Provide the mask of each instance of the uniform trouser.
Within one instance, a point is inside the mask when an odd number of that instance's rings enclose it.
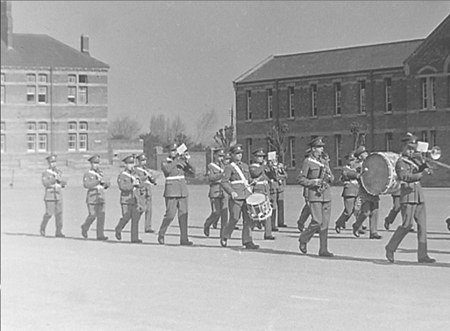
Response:
[[[353,225],[354,230],[355,229],[359,229],[362,225],[364,221],[368,216],[369,218],[369,223],[370,233],[373,234],[377,233],[378,223],[378,221],[379,201],[363,201],[360,212],[359,213],[356,221]]]
[[[54,201],[45,201],[45,206],[46,210],[41,223],[41,229],[45,231],[45,229],[49,221],[54,214],[55,217],[55,221],[56,233],[57,235],[62,234],[63,223],[62,218],[62,208],[63,210],[62,200],[58,200]]]
[[[327,247],[328,229],[329,222],[331,214],[331,200],[326,202],[309,202],[311,212],[312,216],[312,219],[307,229],[300,234],[299,241],[302,243],[308,243],[315,233],[319,230],[320,246],[319,253],[323,253],[328,251]]]
[[[413,221],[414,219],[416,221],[418,229],[417,228],[418,248],[418,260],[428,257],[427,252],[427,240],[426,217],[426,210],[424,202],[416,204],[408,203],[401,204],[402,221],[402,225],[397,228],[386,247],[387,251],[395,252],[398,247],[403,239],[409,232],[412,227]]]
[[[248,214],[246,200],[239,200],[229,199],[230,211],[230,220],[222,231],[222,237],[227,239],[231,238],[232,233],[235,227],[238,222],[242,213],[243,218],[242,241],[244,245],[248,243],[252,242],[252,233],[251,229],[253,222]]]
[[[122,217],[116,227],[115,231],[121,232],[126,225],[131,219],[131,241],[139,240],[139,221],[142,214],[137,208],[137,204],[121,204],[122,213]]]
[[[336,222],[336,226],[345,227],[345,225],[348,220],[352,215],[354,211],[356,196],[350,196],[348,197],[344,197],[344,209],[342,213]]]
[[[311,214],[311,210],[309,204],[309,203],[305,198],[305,203],[303,209],[302,209],[298,219],[297,223],[299,227],[304,227],[305,224],[308,218]]]
[[[391,224],[393,223],[398,213],[401,211],[400,196],[392,196],[393,202],[393,206],[388,215],[385,219],[385,222]]]
[[[226,225],[228,221],[228,203],[227,199],[223,198],[210,198],[211,208],[211,212],[210,216],[206,219],[204,226],[209,228],[212,224],[217,224],[217,223],[220,218],[221,222],[221,230],[223,230]]]
[[[144,210],[144,215],[145,219],[144,228],[145,231],[152,230],[152,196],[148,196],[147,198],[146,196],[146,206]]]
[[[178,210],[178,219],[180,231],[180,242],[188,242],[188,197],[165,197],[166,211],[161,224],[159,231],[159,236],[164,236],[175,216]]]
[[[104,203],[100,203],[98,204],[87,204],[88,211],[88,215],[83,225],[81,226],[83,230],[88,231],[95,219],[97,219],[96,234],[98,239],[99,238],[104,237],[105,212],[105,205]]]
[[[284,225],[284,192],[275,192],[272,196],[273,198],[272,203],[273,207],[272,218],[271,216],[272,222],[272,228],[277,228],[275,227]]]

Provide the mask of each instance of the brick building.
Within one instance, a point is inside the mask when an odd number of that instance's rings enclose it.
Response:
[[[238,142],[243,144],[247,160],[251,157],[250,152],[257,147],[267,147],[266,136],[271,127],[287,123],[289,128],[287,141],[285,162],[288,166],[289,183],[293,183],[302,164],[307,144],[313,136],[325,136],[326,152],[331,156],[331,165],[336,175],[340,173],[344,155],[354,148],[354,137],[350,130],[351,124],[359,126],[361,139],[370,151],[390,151],[399,152],[401,148],[400,138],[407,132],[413,132],[422,140],[441,147],[443,155],[440,161],[450,165],[450,14],[427,38],[421,39],[286,55],[271,56],[235,80],[237,136]],[[450,186],[450,171],[440,167],[432,177],[427,177],[425,185]]]
[[[52,152],[58,154],[60,160],[79,160],[88,154],[97,153],[106,157],[108,152],[107,128],[108,124],[107,90],[108,84],[108,65],[90,56],[89,51],[89,41],[87,36],[81,36],[80,51],[46,35],[13,33],[11,10],[11,1],[1,1],[1,154],[2,164],[43,160],[45,156]]]

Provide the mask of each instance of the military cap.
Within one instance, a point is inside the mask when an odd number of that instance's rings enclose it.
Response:
[[[401,140],[405,145],[416,147],[417,145],[417,140],[418,138],[414,135],[410,133],[407,133]]]
[[[356,160],[356,158],[353,152],[351,152],[349,153],[344,156],[346,160],[351,161]]]
[[[147,158],[145,154],[143,153],[136,156],[136,158],[140,161],[147,160]]]
[[[222,149],[217,149],[215,150],[214,151],[214,155],[221,156],[225,156],[224,150]]]
[[[129,155],[122,159],[124,160],[121,160],[125,163],[134,163],[135,158],[134,154],[130,154],[132,155]]]
[[[356,157],[358,157],[365,152],[367,152],[366,148],[364,147],[366,146],[360,146],[355,150],[354,155]]]
[[[94,163],[100,163],[100,156],[98,155],[95,155],[91,156],[88,160],[89,162]]]
[[[255,150],[251,153],[255,156],[266,156],[267,154],[264,150],[263,148],[259,148]]]
[[[178,147],[177,144],[173,143],[166,146],[166,147],[168,151],[173,151],[177,150]]]
[[[230,147],[230,153],[234,154],[243,153],[242,145],[241,144],[237,144],[235,145]]]
[[[47,161],[50,162],[56,162],[56,160],[57,156],[53,154],[51,155],[50,155],[47,157],[46,158]]]
[[[323,138],[321,137],[315,137],[317,138],[313,138],[308,144],[308,146],[312,148],[315,147],[322,147],[326,145],[323,142]]]
[[[231,157],[230,152],[228,152],[226,153],[224,158],[227,159],[231,159]]]

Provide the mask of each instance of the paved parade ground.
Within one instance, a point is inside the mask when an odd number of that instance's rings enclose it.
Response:
[[[140,227],[143,244],[129,244],[129,224],[125,229],[121,243],[115,239],[113,230],[120,218],[119,191],[115,183],[107,192],[106,233],[111,240],[103,243],[95,240],[95,225],[89,232],[89,239],[81,238],[80,227],[86,216],[85,191],[80,185],[70,182],[64,193],[64,239],[54,239],[54,218],[49,221],[46,238],[39,236],[39,226],[44,212],[43,187],[16,185],[12,188],[2,184],[1,199],[1,277],[2,283],[1,330],[292,330],[448,330],[450,326],[450,235],[444,221],[450,214],[450,189],[425,189],[427,201],[429,255],[438,261],[433,265],[416,264],[417,234],[408,234],[395,255],[396,264],[386,263],[384,247],[400,221],[400,214],[389,232],[384,230],[382,221],[391,207],[391,196],[381,196],[379,232],[384,238],[370,241],[365,234],[358,240],[348,229],[337,235],[334,230],[334,222],[342,211],[341,188],[332,188],[333,196],[329,248],[336,256],[330,259],[317,257],[318,237],[313,238],[308,246],[308,255],[302,255],[298,249],[297,216],[303,205],[300,186],[288,186],[286,193],[286,221],[289,227],[275,233],[276,241],[264,241],[262,230],[253,232],[255,242],[262,247],[256,251],[246,251],[241,247],[240,232],[236,230],[226,249],[219,245],[218,230],[211,230],[211,238],[204,238],[202,225],[210,210],[206,186],[189,186],[189,235],[195,246],[189,247],[179,246],[178,227],[176,219],[166,235],[166,246],[157,245],[157,234],[143,234],[143,220]],[[154,228],[158,230],[164,211],[163,184],[154,187]]]

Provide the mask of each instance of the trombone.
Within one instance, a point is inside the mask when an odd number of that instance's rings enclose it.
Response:
[[[419,140],[417,147],[417,152],[418,152],[422,153],[425,160],[436,164],[440,166],[445,168],[450,169],[450,165],[437,161],[441,156],[442,155],[440,146],[435,146],[430,149],[432,150],[428,150],[429,144],[425,142],[420,142]]]

